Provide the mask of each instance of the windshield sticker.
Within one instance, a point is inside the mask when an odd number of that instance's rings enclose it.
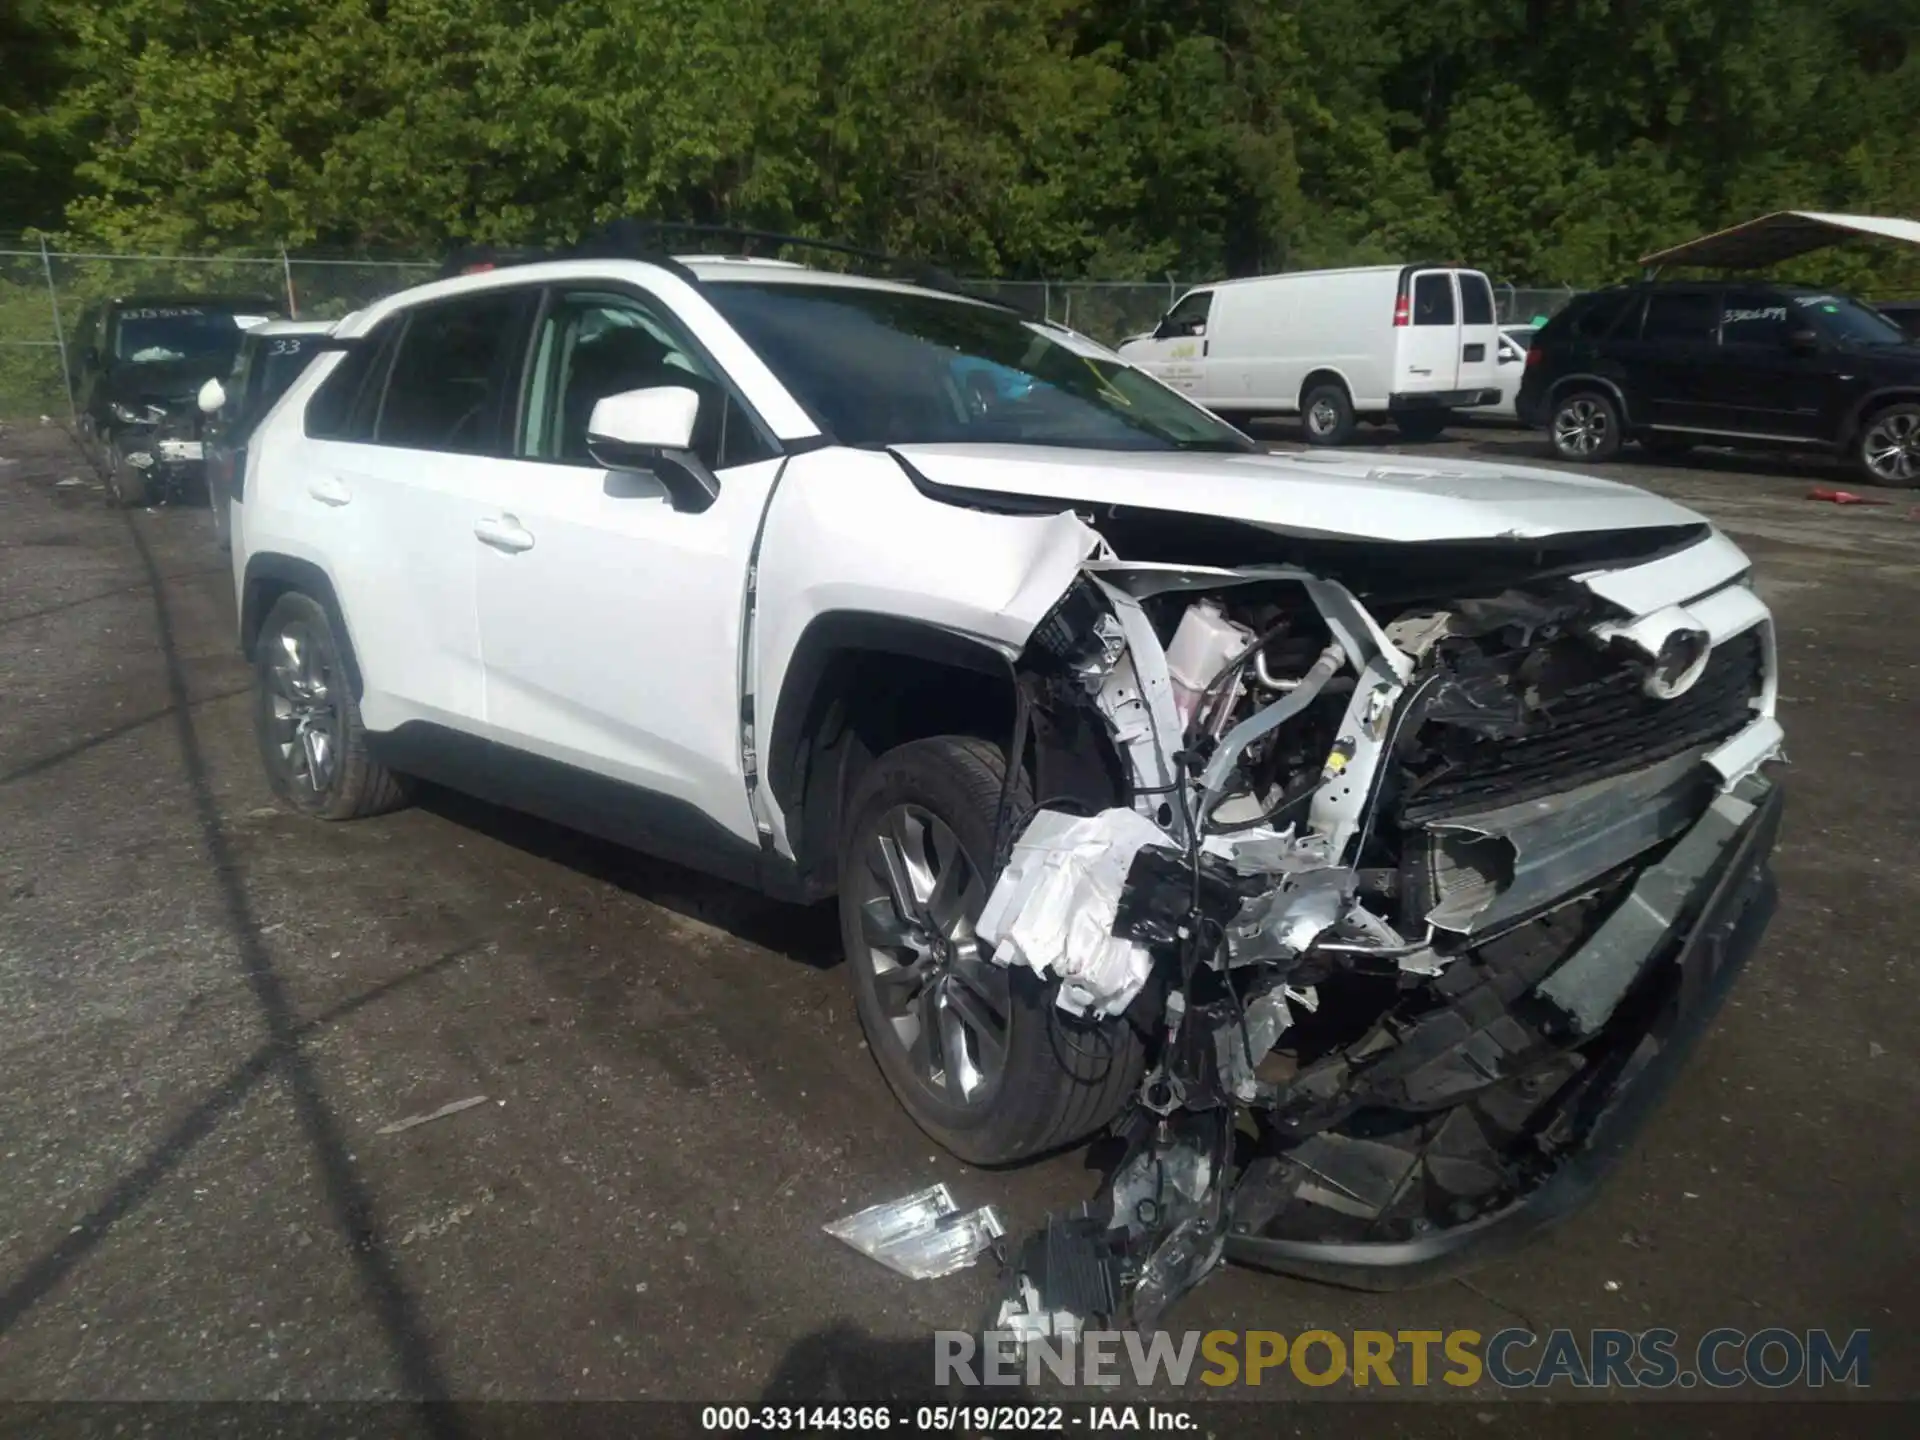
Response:
[[[1795,303],[1804,308],[1822,308],[1830,313],[1836,309],[1841,297],[1834,295],[1824,294],[1820,295],[1796,297]]]
[[[129,309],[119,312],[121,319],[137,320],[198,317],[206,313],[203,309],[196,307],[162,307]]]

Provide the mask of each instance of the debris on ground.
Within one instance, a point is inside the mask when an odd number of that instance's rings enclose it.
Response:
[[[81,476],[68,476],[56,482],[55,488],[70,488],[82,486],[87,483]]]
[[[1853,492],[1825,487],[1816,487],[1808,493],[1806,498],[1810,500],[1831,503],[1838,505],[1865,505],[1884,506],[1893,503],[1887,499],[1861,496]]]
[[[867,1208],[822,1227],[829,1234],[909,1279],[935,1279],[971,1266],[1004,1235],[1004,1226],[996,1210],[990,1205],[962,1214],[945,1184],[938,1184],[907,1196]]]
[[[485,1103],[488,1097],[483,1094],[452,1102],[429,1113],[408,1117],[379,1128],[375,1133],[382,1136],[397,1134],[431,1122],[457,1114]]]

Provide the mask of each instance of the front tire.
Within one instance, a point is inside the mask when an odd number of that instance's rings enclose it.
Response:
[[[1920,405],[1900,402],[1872,414],[1864,424],[1856,448],[1855,459],[1864,479],[1870,484],[1895,488],[1911,488],[1920,484]]]
[[[295,592],[282,595],[265,618],[255,650],[255,727],[269,781],[276,795],[295,810],[323,820],[347,820],[375,815],[399,807],[406,799],[404,781],[369,756],[365,729],[348,680],[341,650],[324,609],[308,596]]]
[[[1124,1018],[1092,1023],[1074,1019],[1053,1005],[1057,985],[1024,968],[996,966],[972,929],[993,885],[994,829],[1006,766],[999,748],[979,739],[947,736],[911,742],[878,757],[855,788],[840,853],[840,916],[859,1018],[883,1077],[913,1121],[942,1146],[970,1164],[991,1165],[1020,1160],[1082,1139],[1110,1121],[1136,1093],[1144,1063],[1140,1038]],[[1023,777],[1015,784],[1016,815],[1032,803]]]
[[[1549,427],[1550,438],[1555,453],[1560,459],[1577,462],[1597,462],[1609,460],[1617,454],[1622,443],[1620,415],[1611,398],[1601,391],[1584,390],[1571,392],[1554,404]]]
[[[1324,382],[1311,387],[1302,398],[1301,415],[1306,441],[1311,444],[1333,446],[1343,444],[1352,437],[1355,427],[1355,419],[1351,399],[1343,385],[1332,382]]]

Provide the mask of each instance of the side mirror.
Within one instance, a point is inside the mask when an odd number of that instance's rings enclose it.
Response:
[[[1809,353],[1819,350],[1819,338],[1816,332],[1811,329],[1802,327],[1791,330],[1787,333],[1786,341],[1788,348],[1797,353]]]
[[[227,397],[223,386],[217,378],[209,378],[197,392],[197,407],[208,416],[218,412],[226,402]]]
[[[613,472],[650,472],[660,481],[676,509],[694,512],[707,510],[719,494],[719,481],[690,448],[699,413],[700,395],[690,388],[671,386],[630,391],[604,397],[595,404],[588,421],[587,450],[594,462]]]

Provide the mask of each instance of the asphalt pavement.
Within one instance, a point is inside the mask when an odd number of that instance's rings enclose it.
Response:
[[[371,823],[323,826],[276,808],[261,773],[234,635],[231,573],[203,509],[117,513],[57,427],[12,427],[0,447],[0,1400],[458,1397],[464,1399],[843,1399],[926,1387],[932,1331],[975,1326],[990,1295],[991,1266],[925,1284],[897,1278],[820,1232],[825,1220],[943,1179],[963,1204],[997,1204],[1016,1232],[1094,1193],[1086,1150],[990,1174],[940,1155],[896,1109],[862,1044],[831,913],[788,908],[573,834],[443,794]],[[1465,1280],[1397,1295],[1366,1295],[1235,1269],[1219,1272],[1167,1319],[1176,1330],[1673,1328],[1871,1329],[1874,1395],[1920,1399],[1913,1349],[1920,1261],[1920,987],[1909,926],[1920,904],[1920,709],[1920,497],[1870,491],[1814,463],[1706,454],[1683,466],[1607,468],[1704,510],[1748,549],[1779,620],[1790,757],[1778,920],[1672,1097],[1590,1209]],[[1475,428],[1417,451],[1544,461],[1533,436]],[[1435,1397],[1472,1434],[1507,1397],[1485,1386]],[[1840,508],[1805,496],[1835,483],[1890,503]],[[395,1132],[384,1128],[478,1096],[481,1102]]]

